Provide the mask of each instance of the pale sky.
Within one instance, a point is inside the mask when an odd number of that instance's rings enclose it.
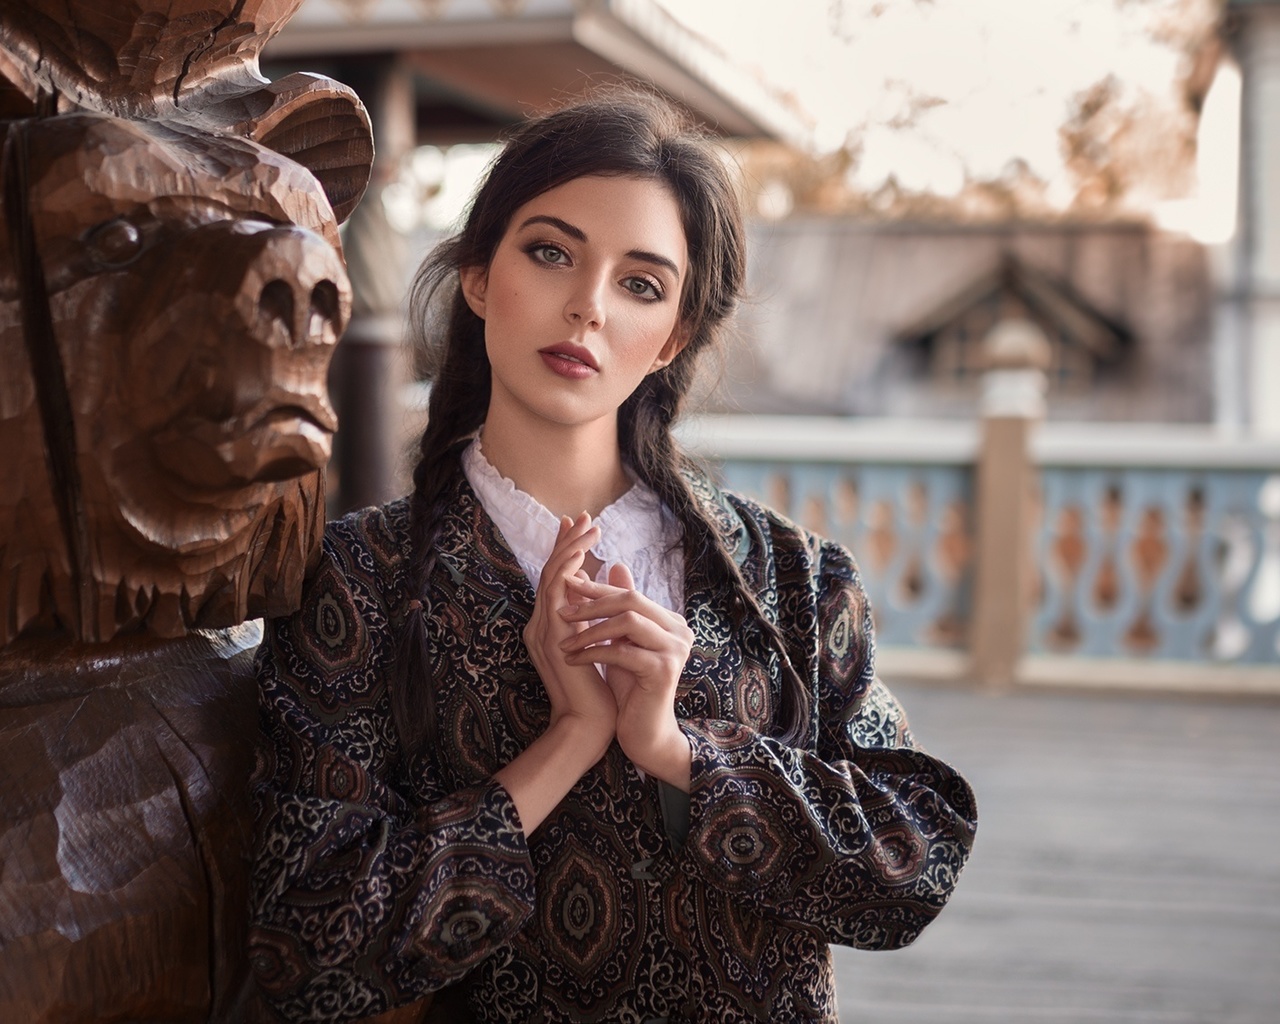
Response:
[[[872,190],[892,172],[905,188],[953,195],[962,185],[966,169],[975,178],[996,178],[1011,160],[1021,158],[1055,190],[1066,189],[1057,133],[1071,96],[1113,72],[1130,88],[1168,96],[1176,72],[1178,55],[1144,31],[1152,18],[1172,6],[1168,0],[855,0],[658,0],[673,16],[778,87],[791,91],[813,119],[815,141],[820,149],[836,149],[852,131],[858,133],[865,151],[854,181]],[[919,113],[914,129],[894,131],[889,125],[910,112],[913,98],[943,101]]]
[[[953,196],[970,179],[997,179],[1013,160],[1021,160],[1047,184],[1047,200],[1060,208],[1068,205],[1075,189],[1062,162],[1058,129],[1068,115],[1071,97],[1113,73],[1131,97],[1140,91],[1171,99],[1179,54],[1150,35],[1152,20],[1169,11],[1179,0],[656,0],[676,18],[775,87],[790,92],[811,119],[816,149],[832,151],[852,136],[861,143],[861,156],[850,183],[871,192],[893,175],[906,190]],[[1230,232],[1234,212],[1235,148],[1239,80],[1229,76],[1208,98],[1202,123],[1198,189],[1181,201],[1149,205],[1159,222],[1211,242]],[[449,223],[491,152],[487,148],[453,147],[445,166],[425,174],[455,182],[431,205],[436,223]],[[913,126],[893,127],[916,108]]]

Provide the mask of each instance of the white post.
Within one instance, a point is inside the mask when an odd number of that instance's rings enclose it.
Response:
[[[1261,436],[1280,436],[1280,0],[1230,0],[1234,24],[1233,45],[1242,75],[1240,190],[1240,214],[1237,241],[1238,288],[1244,345],[1249,431]]]

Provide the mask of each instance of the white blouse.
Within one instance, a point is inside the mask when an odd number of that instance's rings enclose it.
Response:
[[[622,561],[631,571],[637,590],[661,606],[684,615],[684,558],[681,543],[683,527],[652,489],[633,477],[633,486],[593,520],[600,526],[601,538],[589,551],[602,563],[596,582],[606,582],[609,566]],[[533,497],[517,488],[514,482],[500,475],[484,455],[478,437],[462,452],[461,465],[468,481],[536,591],[542,568],[553,550],[559,527],[558,518]]]

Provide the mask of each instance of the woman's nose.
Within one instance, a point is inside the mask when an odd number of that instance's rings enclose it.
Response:
[[[584,279],[579,287],[574,289],[565,307],[564,313],[566,320],[572,324],[582,324],[587,330],[598,330],[604,325],[606,317],[602,282]]]

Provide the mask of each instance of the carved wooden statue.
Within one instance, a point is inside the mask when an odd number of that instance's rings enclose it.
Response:
[[[254,1016],[243,953],[249,829],[246,787],[256,725],[250,660],[259,633],[249,619],[293,610],[324,524],[322,476],[335,423],[325,388],[326,366],[351,309],[336,227],[362,195],[373,153],[368,120],[354,93],[331,80],[299,73],[269,84],[258,73],[258,53],[303,0],[6,0],[0,11],[0,175],[3,187],[0,236],[0,1022],[246,1020]]]

